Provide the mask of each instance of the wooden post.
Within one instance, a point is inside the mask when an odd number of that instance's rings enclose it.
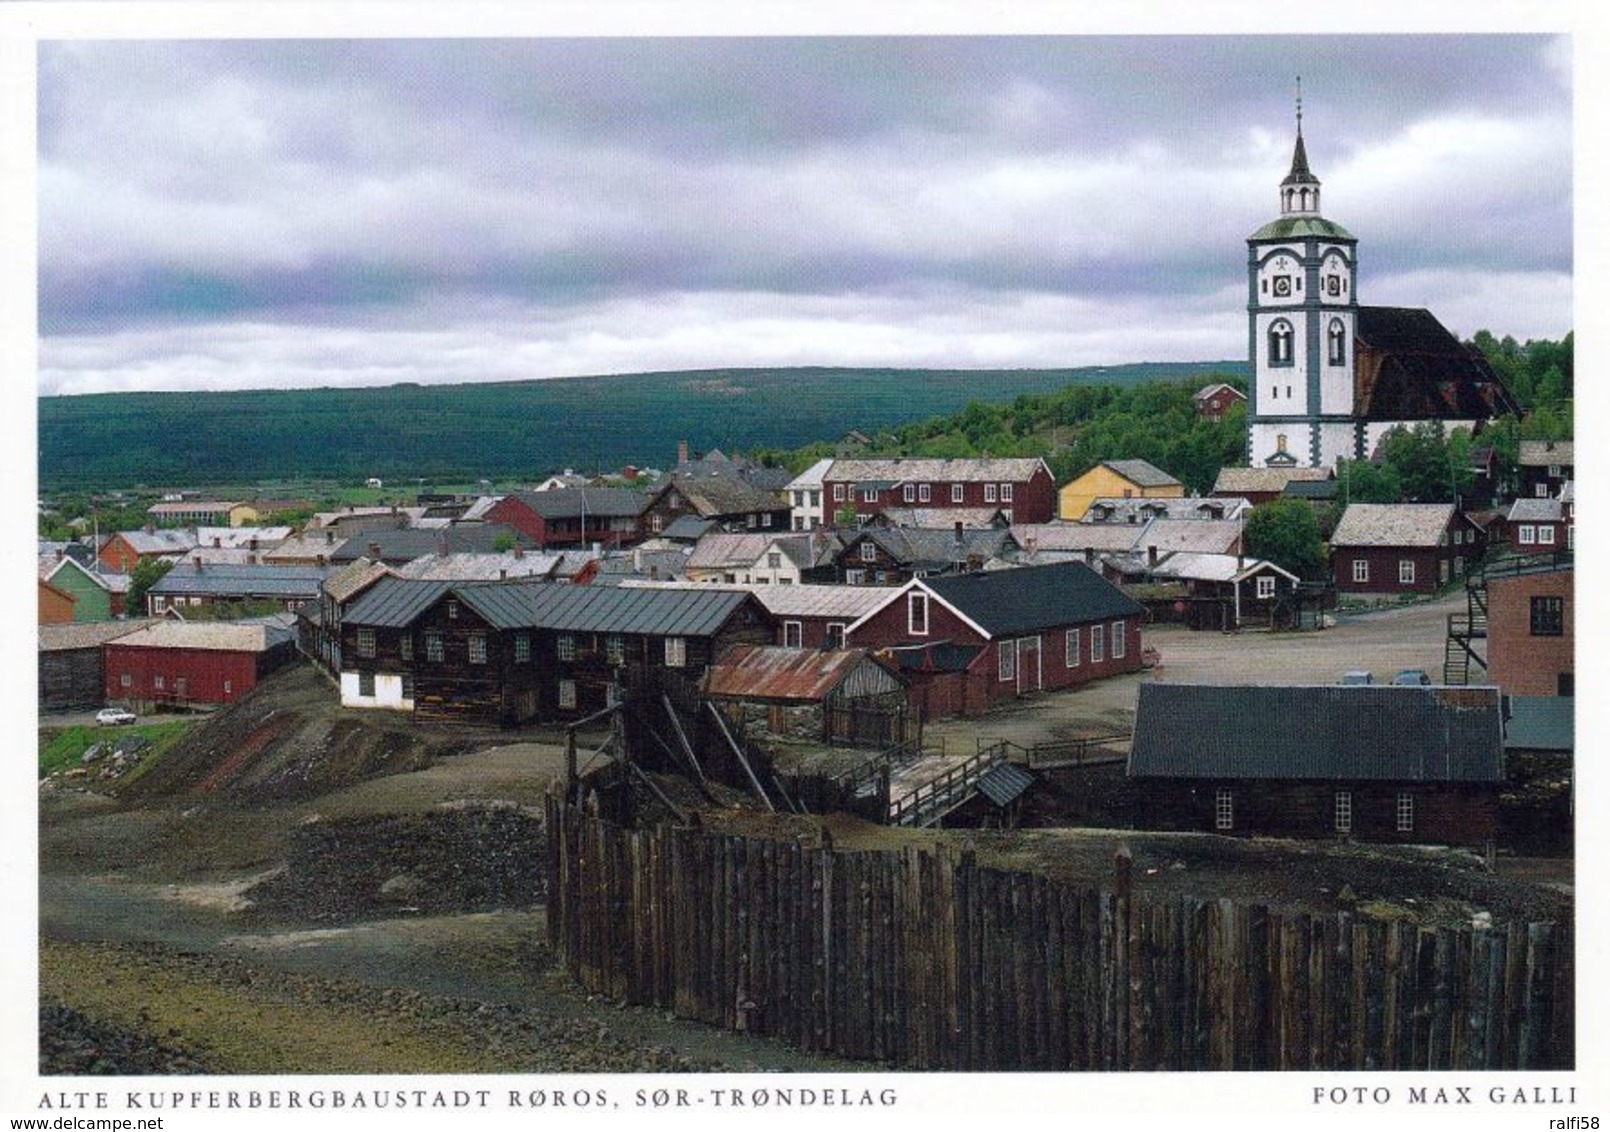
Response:
[[[720,731],[739,760],[756,794],[764,803],[769,811],[776,812],[776,808],[767,795],[740,746],[732,735],[720,713],[713,703],[707,700],[705,704],[715,720]]]

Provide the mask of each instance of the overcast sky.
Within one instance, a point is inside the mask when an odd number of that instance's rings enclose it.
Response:
[[[1572,83],[1569,41],[1537,35],[1325,37],[1176,37],[99,41],[42,42],[38,55],[39,388],[42,393],[498,380],[716,366],[838,365],[1048,367],[1245,357],[1246,235],[1273,217],[1294,141],[1293,77],[1302,74],[1306,151],[1323,187],[1324,213],[1359,237],[1361,302],[1428,307],[1454,332],[1558,338],[1572,328]]]

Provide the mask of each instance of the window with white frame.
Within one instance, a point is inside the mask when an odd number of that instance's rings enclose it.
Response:
[[[1260,600],[1267,600],[1274,597],[1276,588],[1276,580],[1273,576],[1263,575],[1256,578],[1256,597]]]
[[[769,569],[779,569],[781,566],[781,553],[777,551],[769,551],[767,554],[767,565]]]
[[[1555,530],[1553,526],[1549,524],[1541,524],[1537,526],[1537,544],[1542,545],[1552,545],[1555,541]]]
[[[1399,792],[1396,797],[1396,828],[1398,832],[1411,832],[1414,828],[1414,795],[1409,792]]]
[[[373,698],[375,694],[375,674],[371,671],[359,672],[358,693],[363,698]]]
[[[834,502],[841,502],[845,501],[846,495],[846,485],[842,483],[833,484],[832,495]]]
[[[826,648],[833,650],[843,649],[845,645],[845,623],[827,623],[825,630],[825,640]]]
[[[1127,638],[1124,622],[1120,620],[1112,622],[1111,629],[1111,655],[1113,659],[1123,659],[1127,653]]]
[[[571,661],[575,659],[576,653],[576,642],[574,636],[570,634],[560,634],[556,640],[556,658],[562,661]]]
[[[424,640],[427,661],[439,663],[444,662],[445,654],[444,642],[440,631],[425,631]]]
[[[913,635],[927,635],[929,631],[928,624],[928,595],[920,592],[913,592],[907,594],[908,618],[908,632]]]
[[[918,501],[922,503],[927,503],[931,501],[931,485],[927,483],[923,483],[918,486]]]
[[[1352,796],[1350,791],[1336,791],[1334,801],[1334,822],[1336,833],[1351,833],[1353,826],[1353,817]]]
[[[153,678],[153,688],[157,691],[162,691],[165,687],[165,678],[161,675],[155,675]]]
[[[528,663],[531,658],[531,642],[529,634],[522,633],[515,636],[513,643],[513,655],[515,663]]]
[[[1364,558],[1355,558],[1352,562],[1351,574],[1353,583],[1364,583],[1369,581],[1369,561]]]
[[[447,615],[449,619],[457,619],[459,616],[459,604],[456,600],[447,602]]]
[[[1399,583],[1405,585],[1413,584],[1415,580],[1415,562],[1411,559],[1400,559],[1399,564]]]
[[[468,639],[468,663],[482,665],[486,664],[488,659],[487,638],[482,634],[472,634]]]
[[[1226,788],[1221,788],[1216,791],[1215,798],[1214,825],[1217,830],[1229,830],[1233,828],[1233,792]]]
[[[768,511],[761,514],[761,526],[763,529],[772,527],[774,515]]]
[[[667,667],[684,667],[686,663],[686,642],[684,637],[666,637],[664,644],[664,662]]]
[[[991,482],[984,485],[984,501],[987,503],[993,503],[997,501],[997,486]]]
[[[802,623],[798,621],[784,621],[784,647],[797,648],[802,647]]]
[[[904,484],[902,490],[902,496],[903,502],[912,503],[916,501],[916,484]]]
[[[608,634],[605,639],[605,648],[606,662],[613,667],[618,667],[624,663],[625,649],[625,637],[620,634]]]
[[[1518,526],[1517,531],[1517,540],[1519,544],[1526,545],[1533,545],[1536,541],[1536,528],[1530,524],[1523,524]]]
[[[401,634],[398,640],[400,658],[405,661],[412,661],[414,656],[413,639],[410,633],[406,633]]]
[[[126,672],[119,675],[119,686],[126,689],[132,686],[132,675]]]
[[[572,680],[559,680],[558,685],[558,707],[562,710],[574,710],[577,705],[577,683]]]
[[[875,504],[878,500],[879,492],[876,487],[864,487],[861,493],[862,501],[866,503],[871,503]]]
[[[860,557],[863,562],[876,562],[878,555],[877,546],[870,538],[860,544]]]
[[[1014,495],[1014,485],[1010,483],[1005,483],[1000,485],[999,492],[999,500],[1004,503],[1013,501]]]
[[[1090,658],[1093,664],[1101,662],[1105,656],[1103,626],[1095,625],[1090,627]]]
[[[863,584],[866,571],[859,569],[847,569],[845,572],[846,585],[859,585]]]
[[[1074,628],[1066,630],[1065,641],[1065,666],[1071,668],[1079,666],[1081,661],[1080,632],[1079,628]]]
[[[371,628],[358,628],[356,635],[356,641],[357,655],[362,658],[373,658],[376,654],[376,642],[375,631]]]
[[[1016,649],[1014,641],[1006,640],[998,643],[998,676],[1000,681],[1007,682],[1015,679],[1016,671]]]
[[[956,483],[951,485],[951,499],[952,503],[963,503],[965,498],[965,485],[960,483]]]

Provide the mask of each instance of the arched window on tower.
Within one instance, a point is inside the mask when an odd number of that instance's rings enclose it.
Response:
[[[1328,360],[1331,365],[1345,365],[1347,360],[1346,345],[1346,332],[1344,324],[1339,319],[1331,321],[1328,331]]]
[[[1292,325],[1282,318],[1271,324],[1268,333],[1267,351],[1269,366],[1291,366],[1293,362],[1293,332]]]

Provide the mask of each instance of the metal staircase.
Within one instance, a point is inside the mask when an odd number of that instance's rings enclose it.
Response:
[[[1443,673],[1443,683],[1449,685],[1466,685],[1470,683],[1472,666],[1478,666],[1483,674],[1488,668],[1486,656],[1476,648],[1476,641],[1486,641],[1488,630],[1487,592],[1485,574],[1470,576],[1466,583],[1467,610],[1464,614],[1448,614]]]

